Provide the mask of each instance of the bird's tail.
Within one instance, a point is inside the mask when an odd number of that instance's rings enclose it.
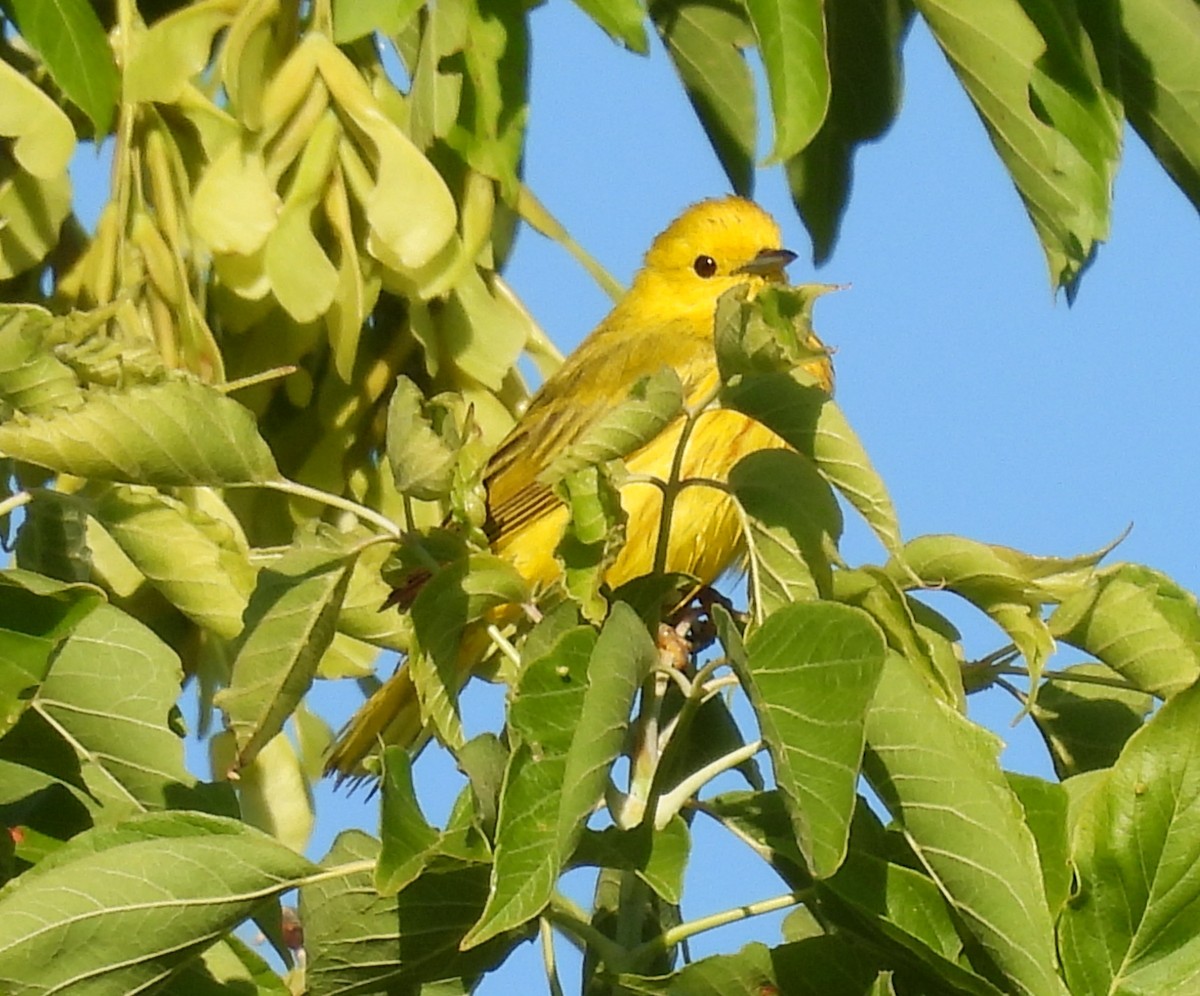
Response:
[[[428,731],[422,720],[419,700],[409,667],[405,663],[377,689],[350,719],[329,750],[325,764],[325,773],[336,777],[338,782],[369,777],[362,762],[384,746],[399,746],[414,750],[424,744]],[[456,657],[454,675],[455,687],[449,691],[456,695],[488,653],[491,642],[486,619],[469,624],[464,628]]]

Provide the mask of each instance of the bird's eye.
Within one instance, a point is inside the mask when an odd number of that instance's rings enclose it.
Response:
[[[713,276],[717,270],[717,263],[713,258],[707,255],[700,255],[694,260],[693,265],[694,272],[699,276],[703,278],[708,278]]]

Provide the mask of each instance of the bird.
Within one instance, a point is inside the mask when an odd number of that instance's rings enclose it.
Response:
[[[797,256],[783,247],[780,227],[767,211],[748,199],[729,195],[692,204],[654,239],[632,284],[610,312],[536,392],[521,416],[490,458],[484,472],[487,517],[485,531],[493,553],[510,562],[534,589],[553,583],[563,570],[554,553],[568,523],[569,511],[544,478],[550,463],[645,378],[669,367],[677,374],[689,406],[714,395],[720,381],[713,338],[717,300],[726,292],[743,286],[751,297],[767,284],[786,282],[785,269]],[[704,485],[679,490],[672,513],[664,570],[691,575],[700,587],[712,585],[745,551],[736,503],[727,492]],[[685,425],[681,415],[624,460],[630,477],[620,488],[620,501],[626,516],[625,543],[604,573],[611,589],[653,570],[662,508],[662,490],[645,478],[667,479]],[[413,746],[423,733],[414,688],[407,667],[401,667],[372,695],[342,731],[327,758],[326,770],[342,778],[360,775],[362,760],[382,742]],[[682,477],[726,481],[733,466],[749,452],[788,446],[775,432],[738,411],[714,406],[700,414],[689,437],[680,468]],[[479,631],[465,635],[458,656],[462,682],[480,661],[490,641]],[[815,335],[809,344],[818,351],[805,367],[823,389],[832,392],[832,365]]]

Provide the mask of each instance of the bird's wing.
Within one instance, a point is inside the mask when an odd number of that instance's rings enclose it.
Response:
[[[669,322],[638,330],[634,335],[620,333],[610,317],[585,341],[538,391],[524,414],[490,459],[485,478],[488,495],[487,535],[493,543],[537,519],[561,503],[540,477],[556,456],[587,432],[588,427],[620,401],[637,381],[668,366],[675,368],[684,384],[685,397],[691,394],[691,386],[713,367],[712,344]]]

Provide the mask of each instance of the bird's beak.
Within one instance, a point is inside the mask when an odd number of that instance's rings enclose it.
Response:
[[[798,257],[796,253],[786,249],[763,249],[750,261],[734,270],[733,273],[738,274],[742,273],[756,275],[781,274],[785,267]]]

